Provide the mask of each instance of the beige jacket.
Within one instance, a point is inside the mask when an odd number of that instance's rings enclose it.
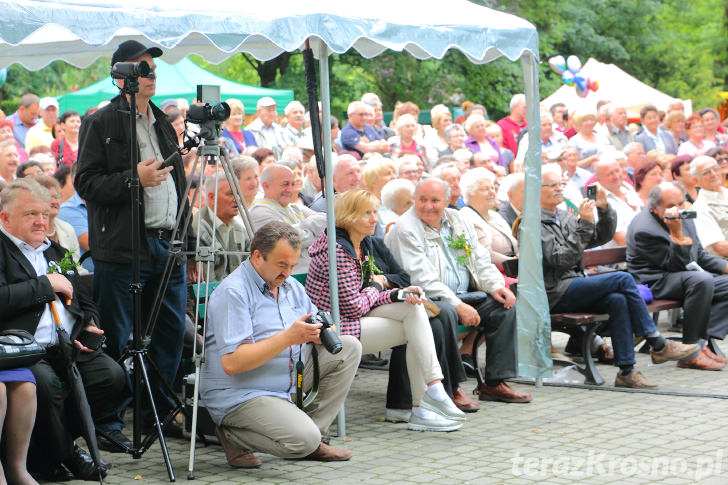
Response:
[[[447,262],[443,247],[447,245],[438,232],[418,218],[413,207],[400,217],[399,221],[393,226],[385,237],[385,243],[397,261],[410,275],[412,284],[422,287],[428,297],[440,299],[455,306],[462,302],[452,290],[443,283]],[[451,223],[454,237],[464,233],[473,249],[466,266],[471,278],[471,286],[490,294],[496,290],[505,287],[503,276],[491,262],[488,250],[478,243],[478,237],[471,223],[465,220],[457,210],[446,208],[443,217]]]

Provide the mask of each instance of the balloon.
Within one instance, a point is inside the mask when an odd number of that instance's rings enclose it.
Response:
[[[6,82],[7,78],[7,69],[5,68],[1,70],[0,71],[0,86],[1,86]]]
[[[563,75],[562,73],[562,78],[563,82],[567,85],[572,86],[574,85],[574,75],[569,71],[564,71]]]
[[[585,92],[588,90],[588,83],[586,79],[580,75],[576,75],[578,76],[574,76],[574,82],[578,92],[579,90]]]
[[[574,55],[572,55],[567,58],[566,64],[568,68],[573,74],[577,74],[580,70],[582,66],[582,65],[579,59]]]
[[[566,69],[566,63],[562,55],[558,55],[553,57],[548,60],[549,66],[558,74],[562,74]]]
[[[592,80],[590,77],[588,80],[588,88],[592,91],[596,92],[599,88],[599,82],[596,80]]]

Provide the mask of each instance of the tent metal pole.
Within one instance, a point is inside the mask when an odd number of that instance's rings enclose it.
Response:
[[[338,283],[336,263],[336,250],[334,200],[334,193],[331,156],[332,152],[329,79],[328,48],[324,42],[320,40],[319,45],[320,88],[321,92],[322,112],[323,153],[325,160],[325,168],[326,176],[324,183],[326,202],[328,245],[329,288],[331,300],[331,312],[338,331],[340,332],[338,288]],[[343,404],[337,418],[337,429],[339,437],[346,437],[345,408]]]
[[[519,273],[517,309],[519,360],[519,375],[535,378],[539,382],[542,377],[551,375],[553,368],[550,349],[550,325],[549,308],[544,286],[542,262],[540,211],[541,171],[541,132],[539,108],[538,66],[533,54],[526,52],[520,58],[523,75],[527,108],[527,117],[529,142],[524,165],[525,179],[523,216],[520,228],[519,247]]]

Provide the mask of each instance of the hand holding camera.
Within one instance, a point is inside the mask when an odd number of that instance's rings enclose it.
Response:
[[[305,320],[308,324],[312,324],[316,326],[315,328],[320,329],[320,342],[329,353],[336,354],[342,350],[342,345],[340,340],[334,329],[334,323],[330,313],[325,311],[320,311],[315,315],[309,314],[309,317]]]

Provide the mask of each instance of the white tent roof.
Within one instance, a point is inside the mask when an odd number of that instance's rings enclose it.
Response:
[[[576,89],[572,86],[563,85],[540,103],[543,110],[548,110],[554,103],[561,102],[571,109],[582,109],[596,112],[596,103],[601,100],[607,100],[626,106],[629,117],[639,117],[639,109],[647,104],[652,104],[661,110],[666,110],[667,106],[678,99],[665,94],[633,77],[615,65],[602,63],[590,57],[581,70],[582,75],[598,81],[599,85],[598,91],[589,93],[584,99],[576,95]],[[690,99],[684,102],[687,114],[692,111]]]
[[[260,60],[272,59],[282,52],[298,50],[309,37],[314,45],[322,39],[332,52],[342,53],[353,47],[364,57],[373,57],[388,49],[399,51],[405,50],[417,58],[442,58],[449,48],[460,50],[474,63],[485,63],[502,56],[515,61],[527,50],[537,59],[538,39],[534,25],[518,17],[476,5],[465,0],[450,0],[445,6],[440,0],[369,0],[366,5],[338,0],[303,2],[299,0],[270,0],[263,2],[233,2],[213,6],[197,0],[126,0],[122,2],[102,0],[45,1],[41,0],[0,1],[0,68],[17,62],[32,70],[40,69],[52,61],[60,59],[79,67],[86,67],[101,55],[110,56],[120,41],[134,39],[161,47],[168,62],[173,63],[192,53],[198,54],[210,62],[218,63],[239,52],[248,52]]]

